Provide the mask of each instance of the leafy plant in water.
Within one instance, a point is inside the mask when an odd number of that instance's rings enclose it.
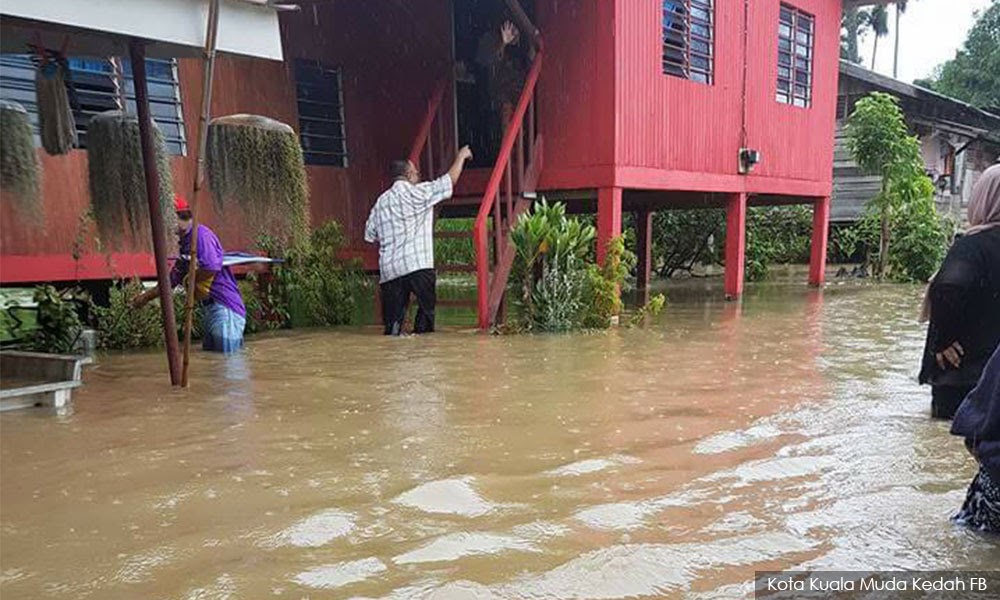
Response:
[[[258,245],[270,255],[283,257],[284,263],[274,266],[272,270],[273,278],[265,294],[264,303],[282,317],[287,327],[340,325],[350,323],[354,316],[356,291],[369,284],[355,264],[345,264],[336,257],[344,244],[343,231],[335,221],[330,221],[313,232],[309,238],[283,250],[279,242],[273,238],[262,237]]]
[[[623,307],[620,293],[626,285],[627,277],[636,264],[636,255],[626,249],[624,237],[618,236],[609,241],[603,266],[592,264],[587,265],[587,282],[582,319],[582,327],[587,328],[606,328],[610,325],[612,318],[619,315]]]
[[[83,324],[80,318],[81,305],[89,305],[90,301],[89,296],[78,288],[70,288],[59,290],[50,285],[43,285],[35,288],[33,299],[36,305],[35,327],[30,329],[8,309],[8,313],[15,322],[13,329],[14,337],[22,340],[21,345],[25,350],[57,354],[69,354],[74,351],[83,329]]]
[[[916,244],[918,248],[929,249],[936,240],[945,238],[944,230],[938,218],[930,219],[930,211],[934,210],[933,198],[934,186],[925,173],[918,139],[909,134],[898,100],[891,95],[876,92],[859,101],[847,124],[848,147],[862,171],[882,178],[879,194],[867,204],[868,215],[877,215],[879,223],[879,241],[874,262],[874,275],[879,278],[890,276],[890,269],[901,271],[891,275],[897,279],[909,279],[911,274],[908,260],[915,258],[915,253],[904,249],[897,260],[892,260],[894,239],[902,243]],[[910,235],[900,238],[900,228],[909,226],[905,217],[920,217],[922,225]],[[934,254],[939,256],[945,250],[944,243]],[[918,264],[913,270],[913,275],[923,270]]]
[[[94,116],[90,119],[87,131],[89,180],[92,212],[101,239],[109,248],[120,249],[129,241],[141,247],[149,247],[151,238],[145,176],[137,118],[118,111],[108,111]],[[175,227],[171,166],[162,135],[154,126],[157,170],[159,178],[159,204],[166,231],[172,231]]]
[[[238,203],[252,227],[263,233],[268,232],[282,244],[293,246],[306,241],[309,235],[309,191],[300,141],[294,130],[286,124],[257,115],[233,115],[215,119],[209,124],[207,154],[207,169],[210,187],[218,207],[223,210],[232,202]]]
[[[641,325],[646,322],[649,318],[659,315],[665,307],[666,302],[666,298],[664,294],[658,294],[651,297],[647,303],[635,311],[631,318],[629,323],[630,327],[636,327]]]
[[[565,206],[560,203],[550,204],[543,199],[528,212],[520,217],[511,232],[511,240],[515,248],[515,258],[512,274],[516,297],[513,303],[516,310],[517,329],[547,331],[560,331],[580,327],[580,311],[583,304],[588,275],[585,260],[591,250],[596,233],[594,227],[566,217]],[[574,313],[572,324],[566,322],[568,312]]]
[[[145,289],[140,281],[135,280],[117,282],[109,289],[109,306],[98,306],[95,310],[97,319],[98,347],[107,350],[125,350],[160,346],[163,341],[163,333],[160,309],[154,302],[137,309],[131,305],[131,300]]]

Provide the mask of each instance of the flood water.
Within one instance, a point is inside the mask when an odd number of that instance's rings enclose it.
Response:
[[[196,353],[190,391],[171,391],[164,384],[165,360],[157,353],[101,357],[65,416],[25,410],[0,416],[2,556],[1,596],[15,598],[176,599],[267,598],[726,598],[750,596],[754,569],[991,569],[1000,564],[1000,542],[950,524],[975,469],[961,442],[928,417],[929,392],[914,382],[924,333],[915,319],[922,290],[916,287],[833,285],[820,294],[798,283],[753,287],[741,308],[714,300],[720,291],[695,284],[673,291],[665,313],[647,328],[586,335],[487,337],[455,328],[421,339],[384,339],[373,327],[254,337],[243,355],[231,358]]]

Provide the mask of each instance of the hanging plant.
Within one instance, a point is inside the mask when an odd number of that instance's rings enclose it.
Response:
[[[127,241],[147,247],[151,238],[145,176],[137,118],[118,111],[108,111],[92,117],[87,128],[88,162],[92,211],[100,238],[109,248],[120,249]],[[159,194],[160,206],[166,232],[175,229],[176,219],[173,207],[172,176],[169,158],[160,130],[154,126],[157,168],[159,176]]]
[[[261,116],[240,114],[214,119],[209,125],[207,151],[207,168],[210,187],[218,207],[223,210],[234,201],[240,206],[250,225],[261,233],[271,234],[290,242],[307,239],[309,229],[308,185],[300,143],[294,129],[286,124]]]
[[[12,199],[19,211],[26,216],[39,216],[42,210],[39,193],[40,168],[34,145],[34,136],[28,113],[23,106],[12,102],[0,101],[0,186],[7,192],[6,196]]]
[[[78,137],[75,120],[68,94],[66,82],[66,74],[68,67],[64,59],[43,60],[37,69],[35,84],[40,128],[43,149],[50,155],[60,155],[68,153],[78,142]]]

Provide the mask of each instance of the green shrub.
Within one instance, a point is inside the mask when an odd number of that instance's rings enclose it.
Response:
[[[360,288],[370,285],[356,264],[345,264],[336,256],[345,243],[343,233],[336,221],[329,221],[312,233],[310,237],[285,250],[281,249],[273,238],[263,238],[260,243],[261,248],[270,255],[282,257],[284,262],[273,267],[272,272],[273,277],[264,294],[263,302],[284,326],[290,327],[339,325],[351,323],[355,313],[356,295]]]
[[[936,215],[933,201],[934,187],[925,171],[918,138],[909,134],[898,99],[888,94],[875,92],[859,101],[849,118],[846,128],[848,147],[863,173],[882,177],[880,191],[867,205],[862,228],[867,236],[873,228],[872,221],[877,219],[878,244],[865,243],[869,251],[868,262],[873,265],[873,273],[878,278],[890,277],[897,280],[922,280],[933,271],[945,250],[947,242],[947,229]],[[928,266],[931,260],[936,261],[933,267]]]
[[[587,282],[583,305],[582,327],[587,328],[607,328],[613,318],[621,313],[623,306],[620,293],[626,285],[626,279],[636,263],[636,255],[627,250],[624,237],[616,237],[608,242],[605,263],[602,267],[592,263],[587,265]]]
[[[95,307],[98,333],[98,346],[105,350],[125,350],[160,346],[163,342],[163,332],[160,307],[154,302],[137,309],[132,306],[131,302],[134,297],[143,292],[145,288],[138,279],[116,282],[109,291],[109,305]],[[183,309],[177,313],[179,327],[182,326]],[[178,304],[179,300],[175,304],[175,311]]]
[[[11,332],[14,338],[20,340],[19,346],[24,350],[56,354],[71,354],[75,349],[84,326],[80,318],[80,309],[90,304],[89,296],[78,288],[70,288],[59,290],[50,285],[36,286],[33,296],[36,308],[33,326],[29,327],[26,321],[14,317],[13,311],[8,307],[8,315],[15,321]]]
[[[609,242],[604,266],[600,267],[593,261],[596,232],[594,227],[575,218],[567,218],[564,205],[560,203],[549,204],[544,199],[518,220],[510,236],[517,252],[511,278],[516,299],[512,302],[515,311],[509,328],[515,331],[558,332],[591,328],[608,328],[612,318],[621,312],[622,306],[619,293],[635,263],[635,255],[626,250],[624,238],[618,236]]]

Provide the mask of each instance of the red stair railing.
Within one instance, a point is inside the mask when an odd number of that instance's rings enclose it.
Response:
[[[476,258],[478,326],[483,330],[488,329],[498,314],[513,257],[509,244],[509,229],[514,225],[515,211],[515,193],[521,199],[524,192],[532,192],[540,169],[541,154],[538,150],[539,141],[535,113],[535,92],[542,65],[543,52],[540,43],[517,104],[506,130],[476,218],[473,232]],[[488,243],[488,223],[492,214],[493,222],[495,271],[491,282],[490,273],[490,251]]]

